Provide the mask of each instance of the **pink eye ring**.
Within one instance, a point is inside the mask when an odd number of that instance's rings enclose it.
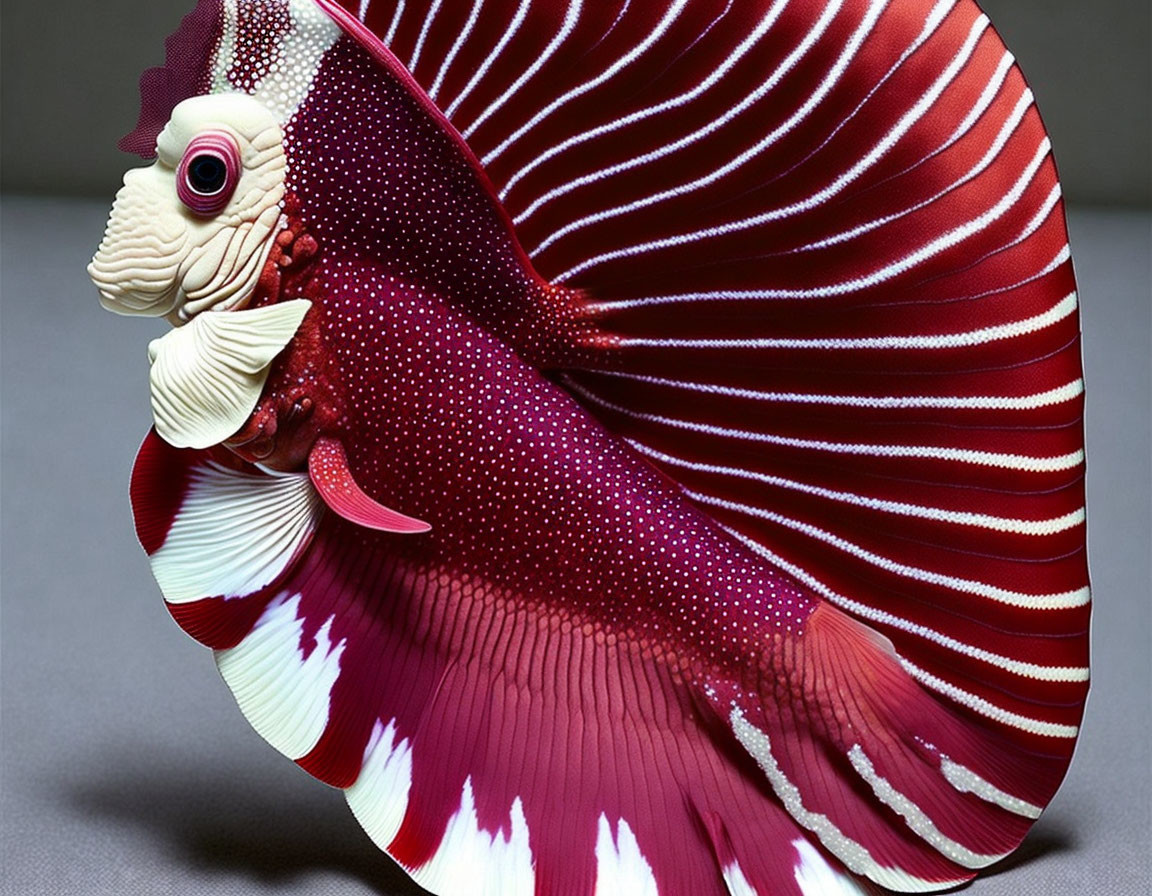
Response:
[[[193,139],[189,144],[182,158],[177,171],[177,191],[180,201],[197,215],[212,215],[218,213],[229,201],[238,181],[241,168],[238,148],[234,139],[227,133],[220,131],[206,131]]]

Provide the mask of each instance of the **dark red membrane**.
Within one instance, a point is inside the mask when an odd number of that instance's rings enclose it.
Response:
[[[136,128],[120,140],[118,146],[122,151],[136,154],[146,159],[155,158],[157,137],[168,121],[175,106],[185,99],[207,92],[211,81],[211,66],[221,33],[224,10],[222,0],[201,0],[183,19],[179,28],[165,42],[166,57],[164,65],[146,70],[140,78],[141,109]]]

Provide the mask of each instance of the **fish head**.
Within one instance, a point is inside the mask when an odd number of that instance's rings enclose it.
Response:
[[[156,160],[149,166],[129,170],[116,197],[102,241],[88,269],[105,309],[124,314],[170,317],[177,324],[208,308],[224,310],[240,306],[252,293],[281,216],[280,203],[284,193],[285,159],[282,130],[272,113],[258,101],[243,93],[196,96],[179,102],[156,142]]]
[[[370,305],[382,294],[407,296],[412,303],[451,305],[497,332],[508,320],[529,334],[519,341],[544,345],[555,329],[534,325],[538,294],[560,295],[533,271],[485,174],[461,137],[388,51],[342,9],[322,0],[203,0],[168,42],[166,66],[144,73],[139,124],[120,147],[155,158],[149,167],[129,171],[113,207],[107,230],[89,270],[106,308],[119,313],[165,317],[176,329],[150,346],[153,409],[158,431],[172,446],[204,448],[223,443],[248,460],[297,470],[326,423],[342,418],[345,428],[376,416],[344,408],[339,397],[355,388],[315,373],[332,369],[330,354],[340,352],[342,369],[368,370],[379,361],[380,347],[403,342],[409,334]],[[290,301],[309,301],[316,312],[289,316],[302,330],[283,330],[288,319],[263,314]]]
[[[141,80],[141,109],[137,126],[119,145],[151,162],[128,171],[113,204],[103,238],[88,269],[104,307],[119,314],[164,317],[175,328],[148,346],[153,414],[157,432],[174,447],[205,448],[219,444],[248,424],[247,438],[266,436],[276,414],[258,406],[276,359],[292,341],[313,303],[298,295],[281,295],[280,283],[292,237],[289,194],[293,164],[288,135],[297,119],[324,55],[337,41],[340,30],[313,0],[201,0],[166,44],[166,64],[146,71]],[[292,408],[300,396],[281,397]]]
[[[281,222],[289,164],[284,135],[308,93],[320,61],[339,36],[339,29],[313,0],[201,0],[166,44],[166,65],[147,70],[141,80],[141,109],[137,127],[120,142],[120,147],[152,161],[149,166],[128,171],[114,203],[103,238],[88,270],[107,309],[121,314],[163,316],[178,326],[204,310],[232,310],[243,307],[250,299]]]

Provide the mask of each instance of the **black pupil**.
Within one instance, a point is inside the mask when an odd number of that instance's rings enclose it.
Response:
[[[190,187],[199,194],[210,194],[218,192],[224,185],[227,173],[224,161],[214,155],[199,155],[192,160],[187,169],[187,179]]]

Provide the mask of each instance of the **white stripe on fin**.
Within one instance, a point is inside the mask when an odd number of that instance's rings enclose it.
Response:
[[[779,295],[779,290],[759,289],[755,290],[730,290],[661,295],[626,299],[591,302],[586,305],[586,311],[591,314],[597,314],[653,305],[696,302],[700,301],[769,300],[788,297]],[[993,287],[982,292],[949,298],[935,304],[976,300],[993,295],[1001,295],[1039,280],[1057,269],[1071,258],[1070,246],[1066,243],[1047,265],[1022,279]],[[1023,242],[1043,224],[1061,197],[1060,187],[1058,183],[1049,193],[1042,207],[1014,240],[987,253],[969,266],[973,266],[1013,248]],[[914,299],[903,303],[909,305],[920,304]]]
[[[1084,461],[1084,452],[1080,449],[1066,454],[1053,456],[1035,456],[1001,453],[945,446],[903,445],[829,442],[796,438],[767,433],[732,429],[657,415],[637,412],[602,398],[572,381],[570,377],[561,377],[562,384],[572,392],[600,406],[636,419],[681,429],[729,438],[742,439],[787,447],[852,455],[891,458],[919,458],[980,465],[1038,473],[1070,470]]]
[[[148,558],[165,600],[176,605],[209,597],[232,597],[253,594],[277,579],[308,542],[324,509],[307,474],[268,471],[266,476],[233,470],[211,462],[192,470],[187,491],[162,546]]]
[[[487,73],[507,44],[517,32],[527,13],[530,0],[521,0],[516,12],[498,42],[489,55],[475,71],[465,86],[445,111],[445,116],[452,120],[458,107],[468,96]]]
[[[561,27],[542,53],[535,58],[525,71],[462,132],[462,136],[466,139],[470,137],[480,125],[503,106],[526,83],[530,80],[551,57],[574,29],[582,9],[582,0],[572,0],[569,4]]]
[[[718,384],[700,383],[617,371],[582,368],[582,370],[604,376],[731,398],[771,402],[809,404],[876,409],[923,409],[1028,410],[1053,406],[1075,399],[1083,393],[1083,380],[1079,379],[1042,392],[1022,395],[951,395],[943,396],[921,395],[857,395],[781,392],[731,387]]]
[[[903,657],[898,657],[901,664],[908,673],[923,685],[978,713],[1008,726],[1043,736],[1066,739],[1076,738],[1078,731],[1077,726],[1034,719],[1008,710],[978,696],[970,693],[918,667]]]
[[[1043,808],[1006,792],[997,787],[970,769],[955,762],[945,755],[941,755],[941,770],[945,778],[954,788],[963,793],[971,793],[1006,810],[1031,819],[1040,818]]]
[[[729,864],[721,868],[721,872],[730,896],[761,896],[747,879],[738,862],[734,860]]]
[[[920,200],[900,211],[888,214],[850,229],[797,248],[794,252],[809,251],[838,244],[846,241],[902,218],[935,202],[972,180],[989,167],[1022,121],[1026,112],[1033,106],[1033,94],[1025,88],[1012,113],[1002,126],[996,138],[983,157],[964,175],[930,196]],[[1006,74],[1012,60],[1011,55],[1005,52],[1000,69]]]
[[[470,36],[477,20],[483,0],[475,0],[466,22],[443,61],[432,85],[428,92],[428,96],[435,101],[441,86],[453,61],[464,44]]]
[[[610,209],[587,216],[562,227],[543,241],[529,254],[533,257],[566,234],[595,223],[693,192],[718,180],[757,156],[789,132],[817,106],[837,82],[869,34],[886,3],[873,3],[841,55],[820,84],[796,113],[758,142],[724,165],[695,180]],[[669,238],[674,244],[698,237],[714,235],[713,230],[731,232],[797,214],[825,203],[889,151],[928,110],[967,62],[988,24],[983,16],[975,22],[965,44],[937,80],[884,138],[850,169],[828,186],[804,200],[745,219],[683,236]],[[646,251],[645,246],[619,250],[620,254],[631,255],[635,250]],[[608,257],[599,255],[593,262]]]
[[[303,758],[316,746],[328,723],[331,691],[340,673],[340,658],[346,645],[344,639],[334,645],[330,638],[331,616],[316,632],[314,645],[306,659],[300,645],[304,623],[298,616],[301,594],[290,596],[286,591],[270,603],[250,633],[235,647],[215,652],[215,658],[219,671],[233,693],[242,712],[258,733],[275,748],[292,760]]]
[[[761,556],[815,590],[834,604],[860,618],[896,628],[1020,676],[1047,681],[1069,682],[1088,681],[1089,671],[1088,667],[1051,666],[1023,661],[991,652],[960,641],[942,633],[846,597],[834,591],[806,570],[786,560],[762,545],[739,532],[726,526],[720,527]]]
[[[419,60],[423,47],[432,24],[441,6],[442,0],[433,0],[433,3],[427,12],[412,55],[408,64],[407,68],[410,73],[414,72]]]
[[[615,835],[605,814],[601,813],[598,824],[598,831],[595,853],[597,862],[596,883],[593,896],[660,896],[651,866],[642,853],[631,827],[625,819],[619,817]]]
[[[391,47],[403,13],[405,5],[405,0],[399,0],[395,10],[394,16],[384,39],[385,45]]]
[[[592,90],[610,79],[646,52],[661,38],[687,4],[688,0],[671,0],[663,17],[648,35],[626,53],[619,57],[601,73],[558,97],[536,113],[524,124],[483,157],[482,162],[484,166],[488,165],[536,125],[568,102]]]
[[[1045,611],[1065,609],[1083,606],[1089,602],[1090,592],[1087,586],[1063,592],[1038,594],[1015,591],[975,579],[966,579],[902,563],[870,551],[857,544],[810,523],[790,518],[765,509],[737,503],[684,489],[685,494],[697,502],[723,508],[738,513],[766,520],[818,540],[874,566],[900,576],[1025,609]]]
[[[851,871],[864,876],[889,889],[904,892],[932,892],[965,882],[968,877],[959,877],[953,881],[931,881],[919,878],[901,869],[880,864],[865,846],[847,835],[825,814],[814,812],[805,807],[800,789],[788,779],[775,760],[768,735],[746,719],[740,707],[734,707],[729,718],[732,730],[738,740],[763,771],[777,796],[795,821],[816,835],[822,844]]]
[[[848,752],[849,761],[860,776],[867,782],[878,799],[903,818],[911,830],[948,859],[964,867],[975,869],[981,869],[1003,858],[1007,853],[989,855],[976,853],[941,832],[933,820],[914,802],[898,790],[885,778],[877,772],[872,762],[859,744],[855,744]]]
[[[682,348],[727,349],[902,350],[933,350],[972,346],[1011,339],[1042,330],[1059,322],[1075,312],[1077,305],[1077,293],[1071,292],[1052,307],[1029,318],[963,332],[921,335],[894,335],[865,337],[801,338],[702,339],[688,338],[621,338],[617,344],[628,347],[669,347]]]
[[[465,780],[459,809],[450,819],[436,852],[427,862],[411,871],[413,878],[424,887],[440,896],[535,896],[535,868],[529,841],[529,833],[521,800],[517,796],[510,808],[508,829],[489,832],[479,826],[471,778]]]
[[[833,490],[786,478],[746,470],[739,468],[693,462],[651,448],[628,438],[628,443],[642,453],[661,462],[685,469],[756,481],[764,484],[895,515],[906,516],[995,531],[1036,536],[1044,536],[1059,533],[1082,524],[1086,518],[1084,508],[1080,507],[1059,517],[1035,520],[1002,517],[986,514],[894,501],[848,492]]]
[[[385,726],[377,719],[367,747],[359,775],[354,783],[345,790],[345,798],[354,815],[372,841],[385,852],[398,833],[407,809],[412,779],[412,749],[408,738],[398,739],[394,719]]]
[[[856,881],[833,868],[819,851],[813,845],[803,838],[798,838],[791,843],[797,852],[798,863],[794,868],[794,876],[803,896],[867,896],[866,892]]]

